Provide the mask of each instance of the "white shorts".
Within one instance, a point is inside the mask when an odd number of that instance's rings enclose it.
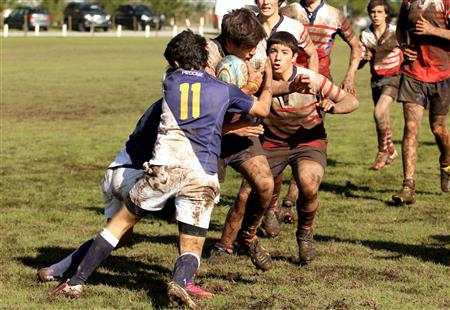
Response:
[[[143,177],[144,173],[142,169],[122,168],[113,168],[115,169],[108,168],[105,173],[104,178],[102,189],[104,201],[105,205],[104,214],[106,218],[112,218],[125,204],[124,202],[127,197],[128,193],[137,181]]]
[[[176,219],[180,222],[207,229],[209,225],[211,214],[215,203],[219,202],[219,193],[220,187],[217,175],[208,175],[202,171],[185,168],[170,166],[151,166],[151,171],[146,173],[144,178],[140,179],[130,191],[129,193],[131,201],[138,208],[148,211],[160,211],[164,206],[165,201],[171,197],[175,197]]]

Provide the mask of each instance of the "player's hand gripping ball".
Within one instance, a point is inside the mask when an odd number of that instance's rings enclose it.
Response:
[[[244,61],[240,58],[236,56],[232,55],[228,55],[219,62],[216,67],[216,77],[221,80],[228,83],[236,85],[240,88],[247,84],[248,76],[248,71],[247,66]]]

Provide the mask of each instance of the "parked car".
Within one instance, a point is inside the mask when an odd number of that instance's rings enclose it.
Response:
[[[76,29],[80,31],[89,31],[91,27],[102,29],[107,32],[111,25],[111,19],[110,15],[106,13],[105,9],[99,4],[93,3],[74,3],[76,2],[68,4],[64,11],[64,21],[68,26],[71,22],[71,28]]]
[[[164,15],[159,15],[146,5],[138,4],[132,4],[130,5],[120,5],[116,11],[115,22],[116,25],[122,25],[123,27],[135,30],[141,30],[145,29],[145,26],[148,25],[152,28],[160,30],[164,23]]]
[[[9,28],[13,28],[24,29],[24,22],[27,29],[34,29],[37,25],[44,30],[48,30],[50,26],[51,22],[51,17],[48,12],[48,10],[44,8],[22,7],[18,7],[11,12],[4,20],[4,24],[8,24]]]

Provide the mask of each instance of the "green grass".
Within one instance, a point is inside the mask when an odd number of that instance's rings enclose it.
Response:
[[[133,246],[116,251],[90,279],[83,298],[73,301],[61,298],[50,302],[45,295],[55,284],[34,284],[35,269],[52,264],[99,231],[104,222],[100,187],[104,170],[122,146],[146,107],[160,96],[165,63],[162,53],[168,38],[9,38],[2,40],[2,55],[0,191],[1,210],[0,265],[0,309],[133,309],[164,308],[168,306],[164,292],[177,256],[177,227],[152,218],[145,219],[135,227],[136,235]],[[400,159],[390,168],[377,173],[368,169],[377,151],[368,72],[366,67],[356,78],[360,109],[349,115],[327,116],[326,123],[329,139],[329,163],[319,196],[320,206],[315,223],[315,234],[319,256],[315,262],[305,268],[294,264],[297,253],[294,225],[283,225],[280,238],[263,241],[274,257],[274,268],[266,273],[257,272],[247,257],[233,256],[221,265],[209,266],[204,262],[197,280],[206,288],[216,293],[215,299],[200,304],[205,309],[450,309],[450,196],[442,194],[439,188],[438,151],[425,117],[422,129],[417,170],[417,203],[408,207],[394,207],[389,204],[390,196],[399,188],[402,178]],[[207,246],[218,240],[225,215],[236,194],[240,180],[237,174],[230,170],[222,189],[222,201],[214,211]],[[333,77],[339,83],[347,64],[348,50],[339,41],[333,56]],[[400,104],[395,104],[392,109],[395,141],[398,149],[402,134],[403,119]]]

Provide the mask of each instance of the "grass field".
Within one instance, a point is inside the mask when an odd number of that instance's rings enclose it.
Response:
[[[0,309],[157,309],[169,307],[164,293],[177,255],[177,227],[149,217],[137,225],[134,242],[130,247],[118,250],[92,275],[83,298],[72,301],[62,298],[50,302],[45,295],[55,283],[39,285],[34,282],[35,270],[52,263],[69,253],[82,242],[98,233],[104,222],[100,187],[104,170],[122,146],[146,107],[161,95],[160,84],[165,65],[162,53],[168,38],[29,38],[2,39],[1,139],[0,194],[1,208],[0,235]],[[297,256],[294,225],[285,225],[279,238],[263,241],[274,257],[274,268],[266,273],[257,272],[247,257],[233,256],[221,265],[208,266],[205,262],[197,279],[203,286],[217,294],[215,299],[200,303],[206,309],[450,309],[450,196],[442,194],[439,187],[438,151],[425,118],[419,143],[420,151],[417,169],[417,203],[407,207],[395,207],[389,204],[390,196],[401,186],[401,159],[388,169],[376,173],[368,169],[377,151],[368,71],[366,67],[356,78],[360,109],[349,116],[327,116],[326,123],[329,138],[328,167],[319,195],[320,207],[314,224],[319,258],[304,268],[292,262]],[[222,199],[214,211],[206,248],[218,240],[225,215],[236,194],[240,179],[231,169],[221,191]],[[338,41],[333,59],[333,76],[339,82],[347,64],[348,50]],[[399,150],[403,123],[400,104],[394,104],[392,111],[394,122],[394,139]]]

